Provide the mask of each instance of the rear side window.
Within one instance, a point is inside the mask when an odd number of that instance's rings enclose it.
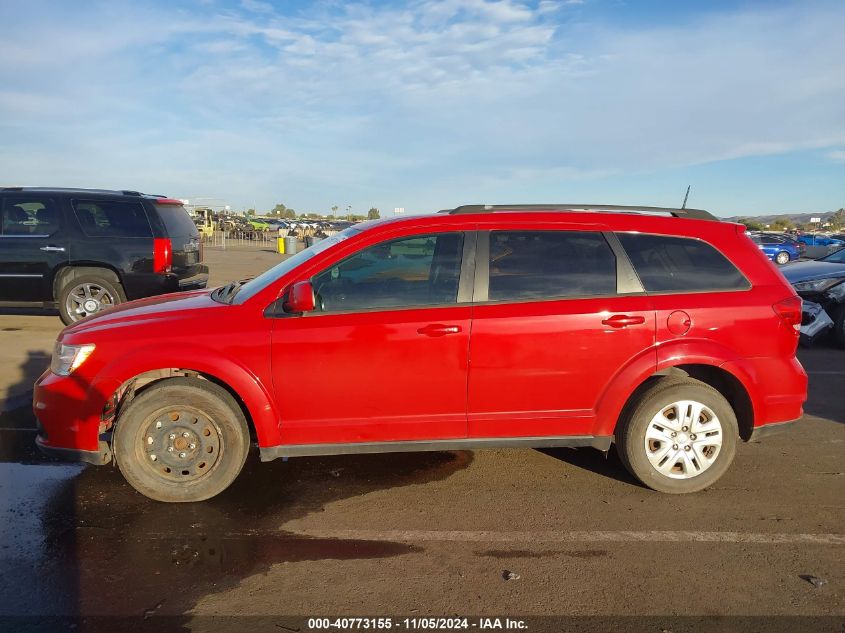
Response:
[[[85,234],[90,237],[152,237],[152,231],[146,213],[142,204],[138,202],[108,201],[78,201],[73,201],[74,212]]]
[[[197,227],[184,207],[180,205],[156,205],[155,207],[164,224],[169,237],[197,237],[199,234]]]
[[[488,300],[493,301],[524,300],[616,294],[616,260],[615,255],[603,236],[596,232],[556,231],[529,231],[511,232],[490,233],[489,280]]]
[[[618,236],[630,259],[646,291],[657,292],[686,292],[748,289],[750,285],[747,280],[728,259],[708,243],[697,239],[645,234],[619,233]]]
[[[41,198],[9,196],[4,199],[0,213],[0,234],[7,236],[50,236],[60,228],[60,212],[54,200],[47,198]]]

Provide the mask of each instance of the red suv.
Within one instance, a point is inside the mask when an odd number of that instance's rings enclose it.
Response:
[[[44,450],[101,465],[114,460],[130,484],[150,498],[169,502],[206,500],[227,488],[242,469],[253,436],[264,461],[286,456],[503,447],[592,447],[606,452],[613,442],[628,469],[648,487],[673,494],[697,491],[714,483],[730,466],[739,439],[755,438],[801,417],[808,379],[795,356],[801,317],[801,299],[738,224],[723,222],[703,211],[579,205],[466,206],[436,214],[359,224],[314,245],[253,279],[217,288],[134,301],[81,321],[60,333],[51,367],[35,384],[34,411],[41,425],[37,443]]]

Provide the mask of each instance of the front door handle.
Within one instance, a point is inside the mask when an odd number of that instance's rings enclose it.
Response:
[[[47,252],[64,252],[66,249],[63,247],[53,246],[47,245],[49,246],[41,247],[40,250]]]
[[[645,323],[645,317],[641,316],[618,315],[614,315],[604,320],[603,319],[602,324],[617,328],[623,328],[632,325],[636,325]]]
[[[461,332],[461,327],[457,325],[431,324],[418,329],[417,332],[422,335],[433,337],[437,337],[452,334],[456,334]]]

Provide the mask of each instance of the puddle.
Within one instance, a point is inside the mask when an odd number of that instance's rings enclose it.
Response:
[[[278,530],[285,522],[324,509],[325,504],[379,490],[440,480],[467,466],[473,461],[471,452],[442,452],[306,458],[261,463],[252,454],[242,474],[231,488],[215,499],[199,504],[164,504],[150,501],[132,490],[114,467],[0,464],[0,507],[3,519],[1,561],[8,572],[0,582],[0,615],[142,615],[151,608],[158,614],[182,614],[190,610],[200,598],[236,586],[243,578],[264,572],[272,565],[285,562],[368,559],[398,556],[419,551],[417,547],[403,543],[302,537]],[[19,598],[21,583],[36,589]]]

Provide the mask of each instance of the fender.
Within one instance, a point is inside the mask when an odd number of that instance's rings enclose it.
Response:
[[[593,431],[593,436],[613,436],[616,424],[623,407],[637,387],[656,371],[656,347],[652,346],[638,354],[613,376],[599,397],[595,412]]]
[[[135,350],[131,353],[114,359],[100,371],[95,382],[106,381],[110,384],[120,384],[144,372],[170,368],[177,368],[194,371],[214,377],[234,390],[242,400],[252,419],[260,446],[273,446],[281,443],[278,414],[272,396],[260,378],[249,367],[206,347],[187,344],[171,350],[163,357],[160,345],[143,347]]]
[[[723,369],[737,378],[749,395],[755,419],[757,419],[759,405],[753,390],[753,369],[750,364],[728,348],[709,339],[685,339],[666,342],[655,346],[646,352],[636,357],[614,376],[601,396],[597,406],[593,435],[598,436],[612,436],[623,408],[637,388],[657,372],[677,366],[694,364],[707,365]]]
[[[697,339],[683,339],[668,341],[658,347],[658,371],[672,366],[696,364],[715,366],[734,376],[740,383],[748,395],[752,408],[753,420],[759,420],[761,411],[761,405],[755,385],[759,384],[753,364],[747,359],[737,355],[732,349],[710,339],[699,338]]]

